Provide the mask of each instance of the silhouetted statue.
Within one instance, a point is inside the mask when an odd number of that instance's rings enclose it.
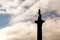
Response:
[[[40,8],[38,12],[39,16],[37,21],[34,22],[37,23],[38,31],[38,38],[41,38],[42,40],[42,23],[45,22],[41,19],[41,15],[40,12],[41,14]]]

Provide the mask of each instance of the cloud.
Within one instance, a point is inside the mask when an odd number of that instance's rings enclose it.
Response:
[[[20,23],[7,27],[4,28],[0,30],[0,40],[19,40],[17,39],[22,40],[37,40],[37,25],[30,22],[25,22],[27,23]]]
[[[42,19],[44,20],[56,18],[60,18],[60,15],[57,14],[57,10],[48,10],[44,12],[42,12],[41,16],[42,14]]]
[[[60,38],[60,19],[58,18],[53,18],[55,19],[50,19],[45,21],[45,23],[43,23],[42,30],[42,40],[60,40],[59,36]]]

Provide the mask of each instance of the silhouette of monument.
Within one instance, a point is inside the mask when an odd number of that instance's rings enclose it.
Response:
[[[45,22],[41,19],[41,15],[40,12],[41,14],[40,8],[38,12],[39,16],[37,21],[34,22],[37,23],[38,31],[38,40],[39,38],[42,39],[42,23]]]

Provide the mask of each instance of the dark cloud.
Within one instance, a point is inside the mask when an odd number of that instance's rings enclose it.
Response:
[[[49,17],[49,18],[53,18],[58,17],[60,18],[60,16],[58,15],[56,10],[48,10],[50,11],[42,12],[42,19],[45,20]]]

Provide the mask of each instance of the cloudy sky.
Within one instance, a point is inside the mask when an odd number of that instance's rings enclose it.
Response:
[[[36,19],[37,21],[38,17],[38,11],[40,0],[0,0],[0,40],[37,40],[37,25],[38,24],[34,23]]]
[[[27,35],[30,31],[32,31],[31,36],[28,36],[31,37],[33,35],[33,37],[32,38],[33,40],[37,40],[35,39],[36,38],[36,33],[38,32],[36,31],[37,30],[36,27],[37,27],[36,23],[34,23],[36,19],[37,21],[39,15],[38,15],[38,9],[41,9],[42,20],[54,19],[54,18],[58,18],[59,19],[60,18],[60,8],[59,8],[60,7],[59,5],[60,5],[60,0],[0,0],[0,30],[1,32],[0,32],[0,40],[15,40],[14,38],[16,38],[16,40],[19,39],[20,40],[18,37],[20,37],[21,39],[24,38],[26,36],[26,34],[24,34],[24,32],[27,32]],[[21,34],[20,34],[20,31],[19,30],[21,30],[22,31],[23,28],[25,31],[21,32]],[[17,34],[14,35],[12,35],[13,34],[17,32]],[[22,35],[22,36],[19,36],[19,35]],[[29,40],[31,40],[30,38]],[[28,39],[25,39],[28,40]],[[25,25],[23,26],[23,25]],[[17,36],[17,38],[16,37]],[[26,29],[27,28],[27,29]],[[13,30],[13,31],[12,31]],[[28,31],[27,30],[28,30]],[[32,31],[33,30],[33,31]],[[22,34],[23,33],[23,34]],[[23,34],[24,34],[24,35]],[[34,35],[33,34],[34,34]],[[10,35],[11,35],[11,36]],[[24,35],[25,35],[25,36]],[[15,36],[15,37],[14,37]],[[35,37],[34,36],[35,36]],[[21,37],[22,37],[22,38]],[[26,37],[27,38],[27,37]]]

